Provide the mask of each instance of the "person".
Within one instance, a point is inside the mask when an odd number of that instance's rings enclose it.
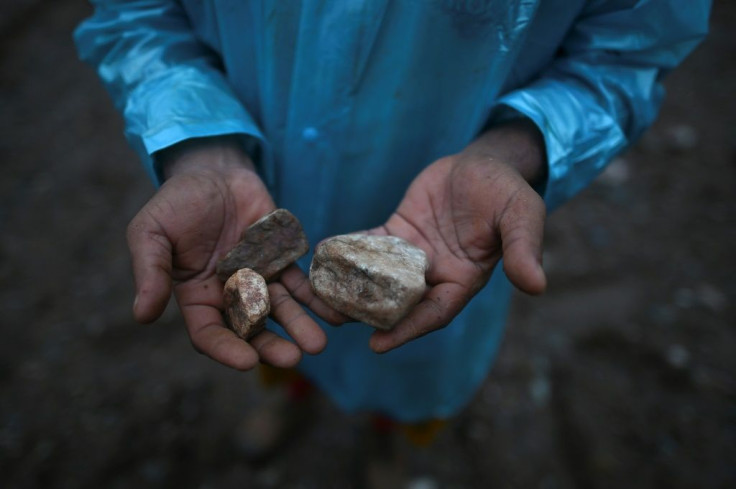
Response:
[[[145,324],[159,318],[173,291],[194,347],[224,365],[248,371],[260,362],[278,367],[296,366],[343,409],[378,412],[407,423],[452,416],[468,403],[487,374],[501,339],[512,286],[534,295],[547,287],[541,256],[545,215],[584,188],[612,157],[630,145],[653,122],[663,96],[662,78],[680,63],[706,33],[711,2],[704,0],[452,0],[414,1],[356,0],[335,2],[266,0],[211,2],[187,0],[101,1],[74,34],[81,58],[95,66],[126,122],[126,135],[159,189],[128,226],[128,239],[136,285],[134,317]],[[331,326],[349,321],[313,295],[305,274],[312,255],[308,255],[269,286],[273,311],[268,330],[246,344],[223,325],[222,285],[214,275],[215,262],[235,244],[244,228],[277,206],[289,209],[301,220],[312,246],[328,236],[358,231],[399,236],[422,248],[429,255],[428,290],[421,302],[391,331],[376,331],[364,325]]]

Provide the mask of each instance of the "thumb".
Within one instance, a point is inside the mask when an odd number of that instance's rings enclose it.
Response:
[[[542,265],[542,245],[546,212],[544,203],[540,197],[530,189],[529,194],[516,197],[500,218],[499,227],[502,242],[503,258],[503,267],[510,281],[518,288],[527,293],[535,295],[544,293],[547,281]]]
[[[157,319],[163,312],[170,298],[172,286],[171,274],[172,268],[172,250],[171,243],[158,225],[145,218],[142,210],[133,220],[128,227],[127,234],[128,245],[131,255],[136,291],[136,295],[133,307],[133,312],[135,320],[141,323],[149,323]]]

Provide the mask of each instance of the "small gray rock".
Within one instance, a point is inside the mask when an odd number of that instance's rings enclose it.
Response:
[[[240,241],[217,265],[217,274],[219,279],[224,282],[236,271],[243,268],[250,268],[269,281],[275,277],[302,256],[308,252],[309,246],[307,238],[300,223],[294,215],[285,209],[278,209],[261,218],[244,231]]]
[[[270,300],[267,285],[265,279],[253,270],[245,268],[239,270],[230,277],[225,284],[224,296],[226,324],[240,337],[247,341],[265,328],[266,319],[270,312]]]
[[[310,269],[310,282],[315,293],[334,309],[350,317],[380,329],[389,330],[396,324],[420,301],[426,290],[425,274],[428,267],[427,257],[423,251],[400,238],[392,236],[342,235],[325,240],[316,248]]]

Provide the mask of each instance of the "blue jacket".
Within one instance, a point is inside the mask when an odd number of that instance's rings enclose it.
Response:
[[[548,179],[541,191],[549,208],[557,207],[587,185],[613,156],[635,140],[655,119],[663,94],[660,82],[705,36],[710,6],[709,0],[335,0],[241,0],[200,1],[196,0],[97,0],[94,13],[74,34],[82,58],[95,66],[126,122],[126,135],[155,181],[161,180],[150,155],[186,138],[239,133],[259,155],[258,166],[278,205],[289,209],[301,220],[312,244],[330,235],[374,227],[384,222],[421,169],[440,157],[458,152],[487,126],[502,118],[525,116],[537,123],[545,138],[549,166]],[[369,328],[358,324],[328,330],[329,345],[322,354],[302,360],[301,368],[345,410],[376,410],[406,421],[452,415],[465,405],[485,377],[501,339],[511,288],[499,266],[489,283],[450,326],[379,357],[368,349]],[[311,256],[300,262],[306,269]]]

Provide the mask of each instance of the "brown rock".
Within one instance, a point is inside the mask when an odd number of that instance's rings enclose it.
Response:
[[[270,281],[299,258],[308,252],[309,246],[306,236],[297,218],[286,209],[278,209],[263,217],[244,231],[241,240],[217,265],[217,274],[219,279],[224,282],[236,271],[243,268],[249,268],[263,276],[266,281]]]
[[[335,310],[379,329],[390,329],[401,320],[422,297],[426,290],[425,274],[428,267],[428,261],[423,251],[400,238],[391,236],[343,235],[324,240],[316,249],[310,269],[310,281],[314,292]]]
[[[224,295],[226,323],[240,337],[247,340],[264,329],[267,317],[270,312],[270,300],[266,282],[264,278],[253,270],[245,268],[239,270],[230,277],[225,284]]]

